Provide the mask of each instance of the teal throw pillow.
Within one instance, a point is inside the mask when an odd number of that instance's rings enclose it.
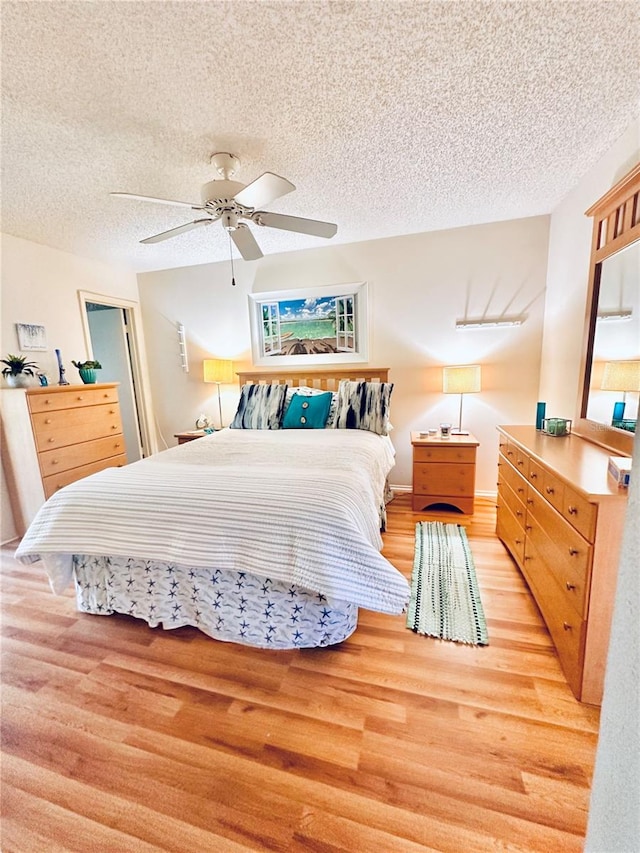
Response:
[[[328,418],[332,400],[332,392],[328,392],[310,396],[299,394],[294,394],[284,416],[281,429],[324,429]]]

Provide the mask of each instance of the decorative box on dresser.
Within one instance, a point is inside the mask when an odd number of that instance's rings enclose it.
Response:
[[[626,508],[626,492],[607,474],[609,451],[576,435],[550,436],[530,426],[499,427],[497,533],[522,571],[549,629],[567,680],[576,698],[586,703],[597,705],[601,703],[622,533]]]
[[[51,386],[3,392],[3,439],[8,456],[8,485],[18,533],[23,533],[43,501],[59,489],[77,480],[108,467],[123,466],[127,461],[118,396],[118,382],[86,385]]]
[[[447,504],[456,508],[466,514],[472,514],[474,509],[475,474],[476,466],[476,452],[479,442],[471,435],[452,435],[445,439],[438,435],[424,436],[417,432],[412,432],[413,462],[412,510],[418,512],[436,504]]]

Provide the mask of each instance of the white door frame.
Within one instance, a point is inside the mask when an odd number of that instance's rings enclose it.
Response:
[[[154,422],[154,416],[151,399],[148,368],[142,333],[142,322],[139,303],[118,297],[81,290],[77,290],[86,346],[89,358],[93,357],[91,337],[86,305],[89,302],[125,309],[130,322],[129,335],[131,368],[138,401],[138,414],[143,456],[148,456],[159,451]]]

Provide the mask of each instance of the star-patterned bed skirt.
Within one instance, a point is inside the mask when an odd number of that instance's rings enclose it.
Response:
[[[174,563],[123,557],[74,555],[73,562],[77,604],[79,611],[100,615],[119,613],[142,619],[152,628],[160,625],[166,629],[191,626],[216,639],[264,648],[283,649],[321,647],[341,642],[353,633],[357,625],[358,608],[355,604],[330,599],[321,594],[293,584],[276,581],[246,572],[235,572],[189,567]]]

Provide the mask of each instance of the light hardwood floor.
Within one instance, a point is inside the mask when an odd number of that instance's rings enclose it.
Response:
[[[470,647],[417,636],[405,628],[404,619],[361,611],[357,632],[340,646],[324,650],[269,652],[213,641],[192,628],[165,632],[124,616],[98,617],[76,613],[72,594],[53,596],[40,566],[18,566],[8,546],[2,552],[2,852],[11,853],[170,851],[200,853],[223,851],[300,851],[366,853],[505,851],[582,851],[599,718],[598,709],[578,704],[567,686],[542,619],[518,571],[495,535],[495,509],[491,501],[478,499],[474,517],[412,514],[408,494],[391,502],[384,554],[410,577],[415,521],[437,518],[465,523],[474,556],[491,643],[487,648]]]

